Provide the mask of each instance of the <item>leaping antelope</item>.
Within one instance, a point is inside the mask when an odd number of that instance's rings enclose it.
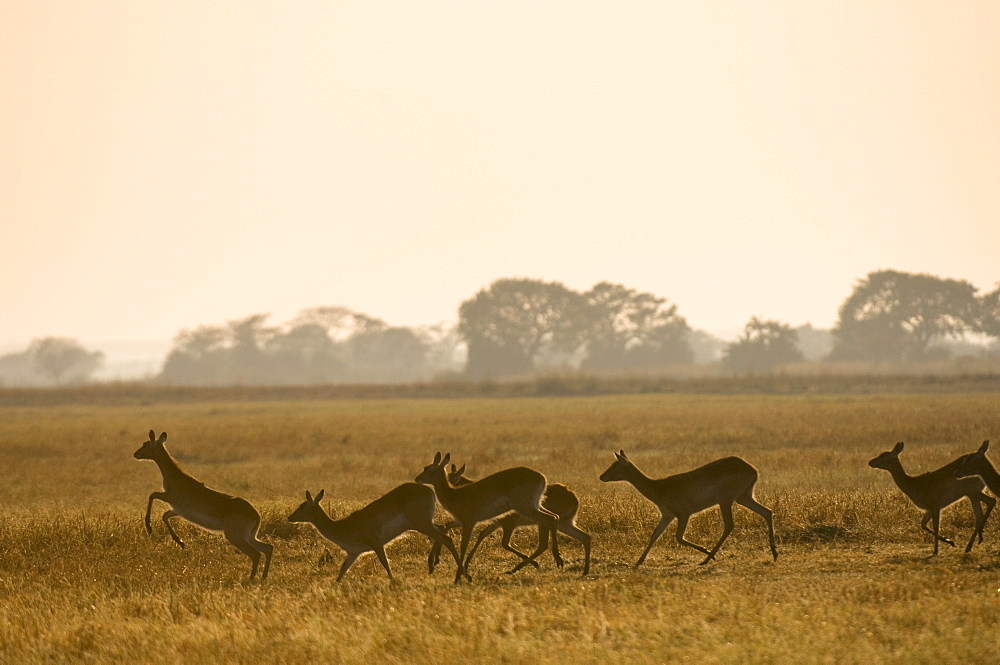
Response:
[[[916,506],[925,512],[921,524],[922,529],[932,534],[934,538],[933,557],[939,553],[939,541],[955,547],[955,542],[939,534],[940,513],[943,509],[965,497],[969,499],[975,518],[975,527],[965,550],[970,553],[977,538],[982,542],[982,529],[996,502],[993,498],[983,493],[984,483],[979,477],[956,478],[956,473],[970,455],[965,455],[935,470],[914,476],[905,473],[899,458],[905,444],[899,441],[892,450],[883,452],[868,462],[870,467],[887,470],[898,487]],[[933,530],[927,527],[928,522],[932,522]],[[984,515],[981,504],[987,505]]]
[[[414,530],[426,535],[438,546],[445,545],[454,557],[457,567],[455,583],[459,582],[464,572],[459,555],[451,538],[437,528],[433,521],[435,506],[435,492],[428,486],[415,483],[404,483],[360,509],[340,519],[334,520],[319,506],[326,490],[322,490],[314,497],[306,490],[306,499],[288,518],[288,522],[303,522],[312,524],[321,535],[345,550],[346,556],[337,578],[339,583],[360,554],[370,551],[374,552],[390,578],[394,580],[384,548],[386,544],[407,531]]]
[[[761,515],[767,524],[770,548],[775,561],[779,557],[775,546],[772,511],[754,500],[753,490],[758,477],[757,469],[739,457],[722,458],[690,471],[659,479],[647,477],[621,449],[616,455],[616,461],[599,477],[602,482],[627,481],[658,507],[662,516],[635,567],[642,564],[656,541],[674,518],[678,521],[676,537],[677,542],[697,550],[707,555],[700,565],[706,564],[712,560],[733,529],[733,504],[738,503]],[[722,536],[711,551],[683,538],[691,516],[716,505],[720,506],[724,527]]]
[[[169,522],[170,517],[179,516],[205,529],[222,532],[230,543],[252,560],[252,566],[249,580],[256,576],[261,553],[265,556],[262,578],[266,580],[274,546],[256,539],[260,523],[260,515],[248,501],[211,489],[182,470],[164,447],[168,435],[164,431],[157,440],[154,430],[150,430],[149,439],[133,454],[136,459],[146,459],[154,461],[161,472],[163,483],[163,491],[153,493],[149,496],[145,521],[147,533],[152,533],[151,511],[154,500],[160,500],[170,505],[171,509],[162,515],[162,519],[173,540],[183,549],[186,545],[178,536]]]
[[[558,516],[541,506],[541,499],[546,487],[545,477],[537,471],[526,467],[509,468],[490,475],[478,481],[457,487],[448,482],[446,466],[450,459],[450,454],[443,455],[438,451],[432,463],[426,466],[416,478],[416,482],[432,485],[441,504],[461,525],[462,533],[460,556],[467,576],[472,553],[466,555],[473,529],[477,523],[502,515],[513,510],[552,534],[552,550],[557,566],[562,567],[563,562],[559,554],[557,540]]]
[[[589,575],[591,542],[591,536],[577,527],[575,519],[579,509],[579,497],[564,484],[547,484],[541,506],[557,515],[559,523],[558,529],[562,533],[576,539],[584,546],[585,558],[582,575]],[[539,543],[537,549],[530,555],[526,555],[509,544],[515,529],[522,526],[531,526],[536,524],[519,513],[513,512],[488,523],[479,533],[469,552],[471,558],[483,540],[498,529],[502,529],[501,546],[522,559],[509,573],[515,573],[528,564],[539,567],[536,558],[548,548],[548,532],[539,526]],[[456,486],[465,485],[476,481],[465,476],[465,464],[459,469],[452,463],[448,476],[450,483]],[[458,522],[448,523],[447,528],[461,526]],[[436,552],[431,559],[436,563]]]

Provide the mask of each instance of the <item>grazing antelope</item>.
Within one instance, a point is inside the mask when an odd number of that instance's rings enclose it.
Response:
[[[775,561],[778,557],[774,536],[772,511],[756,501],[753,495],[753,489],[758,477],[757,469],[737,456],[722,458],[690,471],[659,479],[647,477],[621,450],[616,454],[616,461],[599,477],[602,482],[628,481],[644,496],[658,506],[662,517],[654,530],[646,548],[635,565],[636,568],[643,563],[654,544],[675,517],[678,521],[676,539],[678,543],[691,547],[707,555],[700,565],[706,564],[712,560],[733,529],[733,504],[738,503],[761,515],[767,524],[770,548]],[[684,534],[691,516],[715,505],[720,506],[724,527],[722,536],[711,551],[684,539]]]
[[[186,545],[178,536],[169,522],[170,517],[180,516],[197,525],[209,530],[222,531],[229,542],[252,560],[250,580],[256,576],[261,553],[265,556],[262,579],[267,578],[273,548],[270,544],[257,540],[257,534],[260,523],[260,515],[248,501],[209,488],[182,470],[164,447],[168,435],[164,431],[157,440],[154,430],[150,430],[149,439],[133,454],[136,459],[146,459],[154,461],[161,472],[163,483],[163,492],[154,492],[149,496],[145,524],[148,533],[152,533],[151,511],[154,500],[160,500],[170,505],[171,509],[162,515],[162,520],[174,541],[183,549]]]
[[[559,531],[578,540],[585,548],[585,561],[582,575],[586,576],[589,572],[590,560],[591,536],[577,527],[575,521],[579,508],[579,500],[576,494],[564,484],[547,484],[540,506],[558,515]],[[529,564],[539,568],[536,558],[548,548],[548,532],[539,526],[539,543],[537,548],[530,556],[522,553],[509,544],[514,531],[518,527],[536,525],[518,513],[513,512],[490,522],[480,531],[475,542],[470,549],[469,556],[473,555],[483,540],[498,529],[502,529],[501,546],[521,558],[521,562],[508,573],[514,573]],[[476,482],[464,476],[465,466],[458,468],[452,463],[448,478],[452,485],[458,486]],[[451,522],[446,528],[461,526],[456,522]]]
[[[503,470],[471,483],[456,487],[449,482],[445,468],[450,459],[450,453],[443,456],[439,451],[432,462],[416,477],[416,482],[432,485],[439,501],[461,526],[462,532],[460,555],[467,576],[472,553],[466,554],[474,527],[478,523],[504,514],[511,511],[516,511],[552,535],[552,550],[557,566],[562,567],[563,563],[558,551],[557,534],[559,517],[541,506],[541,499],[546,487],[545,477],[537,471],[524,467],[516,467]]]
[[[971,504],[976,524],[965,551],[971,551],[977,537],[982,543],[982,529],[996,502],[993,498],[983,493],[984,483],[979,477],[972,477],[959,479],[955,477],[958,470],[968,456],[963,456],[938,469],[915,476],[907,475],[898,457],[905,445],[899,441],[892,450],[883,452],[868,462],[870,467],[887,470],[898,487],[918,508],[925,511],[920,527],[934,536],[933,556],[937,556],[939,540],[955,547],[955,542],[939,534],[940,513],[943,509],[964,497],[968,498]],[[980,504],[986,504],[985,515]],[[933,530],[928,528],[928,522],[932,522]]]
[[[1000,474],[986,456],[990,441],[986,440],[976,452],[968,454],[962,457],[961,462],[956,469],[955,474],[956,478],[963,478],[971,476],[979,476],[993,494],[1000,496]],[[991,504],[987,511],[986,517],[988,517]]]
[[[438,546],[444,545],[454,556],[457,567],[455,583],[460,582],[464,570],[453,541],[434,524],[435,494],[431,488],[417,483],[404,483],[360,509],[340,519],[335,520],[329,517],[320,505],[326,490],[322,490],[314,497],[306,490],[306,499],[288,518],[289,522],[311,523],[321,535],[345,550],[346,556],[336,581],[341,580],[359,555],[370,551],[374,552],[390,579],[394,578],[383,546],[407,531],[414,530],[426,535]]]

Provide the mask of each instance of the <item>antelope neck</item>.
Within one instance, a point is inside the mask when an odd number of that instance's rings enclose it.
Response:
[[[160,471],[165,483],[170,479],[187,478],[187,474],[183,471],[169,453],[165,449],[154,455],[153,459]]]
[[[458,486],[452,485],[448,479],[446,474],[441,474],[433,479],[432,485],[438,497],[440,498],[444,495],[452,495]]]
[[[1000,490],[1000,474],[993,465],[990,460],[984,457],[976,470],[978,474],[983,480],[991,491],[996,495]]]
[[[312,519],[312,523],[316,528],[318,532],[329,540],[335,541],[339,535],[339,525],[342,520],[335,520],[329,516],[327,512],[321,507],[317,506],[318,510],[317,515]]]
[[[908,486],[913,477],[906,473],[898,459],[894,459],[887,469],[894,481],[905,492],[904,486]]]
[[[655,502],[654,495],[657,494],[654,486],[656,481],[646,475],[637,467],[633,463],[626,467],[626,480],[632,484],[637,490],[647,498]]]

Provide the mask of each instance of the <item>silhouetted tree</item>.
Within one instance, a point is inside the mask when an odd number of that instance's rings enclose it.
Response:
[[[694,358],[688,339],[690,330],[684,318],[678,315],[676,305],[667,305],[665,299],[616,284],[600,282],[583,295],[584,307],[581,312],[581,338],[585,344],[586,357],[581,365],[586,368],[600,370],[622,370],[653,369],[667,365],[689,363]]]
[[[229,334],[227,329],[219,326],[201,326],[193,330],[183,330],[175,336],[174,347],[168,355],[159,377],[163,382],[185,385],[201,385],[224,384],[229,360]]]
[[[265,325],[270,314],[257,314],[237,320],[228,322],[230,344],[227,382],[234,384],[265,384],[270,382],[274,369],[269,356],[265,352],[265,348],[278,333],[278,329]]]
[[[53,337],[35,339],[24,352],[6,355],[0,358],[0,380],[7,385],[61,385],[71,383],[84,383],[91,380],[94,373],[104,364],[104,353],[100,351],[89,351],[74,339]]]
[[[978,330],[992,337],[1000,338],[1000,284],[998,284],[996,289],[983,295],[980,299],[980,313]]]
[[[268,340],[265,352],[270,359],[272,370],[269,382],[288,384],[317,384],[347,380],[347,368],[346,351],[341,344],[334,343],[323,326],[315,323],[301,323],[291,328],[286,332],[275,334]]]
[[[287,326],[266,326],[268,315],[258,314],[232,321],[224,326],[204,326],[192,331],[181,331],[159,377],[163,382],[186,385],[307,384],[354,382],[402,382],[428,379],[437,370],[431,362],[431,339],[422,332],[403,327],[390,327],[383,320],[338,307],[322,307],[304,311]],[[444,369],[453,369],[453,362]]]
[[[976,327],[981,309],[975,295],[975,287],[963,280],[944,279],[926,274],[916,274],[888,270],[869,273],[867,277],[857,283],[853,292],[840,308],[838,322],[834,330],[835,342],[830,359],[841,360],[885,360],[897,362],[922,358],[931,340],[936,337],[957,336]]]
[[[575,316],[582,305],[580,295],[557,282],[546,282],[529,279],[500,279],[460,305],[458,332],[468,345],[467,373],[474,378],[497,377],[533,371],[540,356],[574,351],[579,345],[580,328]]]
[[[49,337],[33,341],[28,350],[37,369],[38,373],[49,378],[58,386],[64,381],[75,383],[88,381],[92,374],[100,368],[104,361],[104,353],[99,351],[89,351],[73,339]]]
[[[325,330],[328,337],[335,343],[345,342],[353,336],[388,327],[387,323],[380,319],[356,312],[344,307],[337,307],[324,306],[304,310],[290,323],[292,327],[308,323],[320,326]]]
[[[355,374],[354,380],[366,383],[410,382],[428,378],[427,355],[427,347],[423,339],[411,329],[403,327],[388,327],[384,328],[373,328],[355,335],[347,342]]]
[[[753,316],[745,326],[743,334],[734,342],[728,345],[724,351],[723,366],[735,372],[769,372],[781,365],[803,360],[803,356],[798,346],[798,336],[795,330],[788,325],[774,320],[763,320]]]
[[[459,333],[456,325],[441,323],[436,325],[422,326],[415,331],[424,342],[426,350],[428,370],[431,374],[456,373],[461,371],[466,363],[467,357],[465,345]]]

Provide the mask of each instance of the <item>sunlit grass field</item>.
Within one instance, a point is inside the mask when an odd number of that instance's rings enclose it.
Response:
[[[503,662],[510,663],[1000,663],[1000,514],[993,516],[971,556],[961,551],[974,525],[967,501],[946,510],[941,531],[961,544],[930,560],[931,540],[919,529],[920,513],[897,490],[886,472],[868,468],[867,460],[901,440],[907,443],[901,458],[909,473],[932,470],[990,438],[1000,441],[1000,394],[779,395],[632,395],[564,398],[168,401],[115,405],[0,406],[0,662],[383,663]],[[540,557],[541,569],[504,574],[516,561],[492,539],[472,562],[473,584],[453,585],[454,563],[446,554],[434,576],[426,573],[427,538],[411,533],[386,548],[397,580],[392,583],[370,553],[358,560],[341,585],[334,582],[343,553],[308,527],[285,521],[308,491],[326,490],[325,508],[337,518],[413,478],[440,449],[477,477],[511,466],[529,465],[576,490],[582,501],[577,524],[594,536],[591,575],[581,578],[582,546],[565,536],[559,540],[567,566],[558,571],[548,553]],[[658,519],[657,510],[628,485],[597,480],[621,448],[650,476],[661,477],[735,454],[758,467],[757,499],[774,510],[780,559],[772,563],[762,519],[737,506],[736,528],[713,564],[698,566],[702,554],[675,544],[671,525],[642,567],[632,569]],[[162,486],[155,464],[132,459],[150,429],[168,431],[167,447],[187,470],[212,487],[248,498],[263,515],[261,537],[275,546],[269,580],[246,585],[250,562],[221,538],[175,518],[174,525],[189,545],[183,551],[171,541],[158,517],[167,507],[155,504],[152,537],[141,525],[148,495]],[[718,509],[694,517],[687,538],[711,546],[722,530]],[[522,529],[514,543],[530,551],[535,534]],[[335,559],[319,563],[328,545]]]

